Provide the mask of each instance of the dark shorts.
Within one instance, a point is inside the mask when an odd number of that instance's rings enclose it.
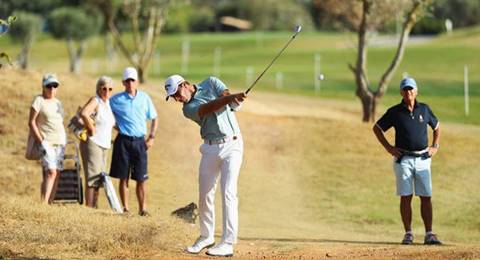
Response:
[[[131,172],[130,178],[137,181],[144,181],[148,179],[147,170],[147,148],[145,142],[144,137],[132,137],[120,134],[118,134],[114,142],[110,173],[111,177],[122,179],[128,179]]]

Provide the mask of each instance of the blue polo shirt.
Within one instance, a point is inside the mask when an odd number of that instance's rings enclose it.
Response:
[[[110,98],[110,105],[118,127],[121,134],[133,137],[142,137],[146,135],[147,129],[146,121],[154,119],[157,117],[157,113],[152,101],[146,92],[137,90],[136,96],[132,96],[125,91],[115,95]]]
[[[198,112],[200,106],[218,98],[227,88],[224,83],[217,78],[213,77],[209,77],[199,84],[194,87],[196,87],[196,91],[190,101],[183,105],[183,112],[184,116],[194,121],[201,127],[200,134],[203,139],[212,141],[221,139],[225,137],[231,137],[236,135],[240,135],[240,129],[234,113],[228,105],[212,113],[210,113],[201,118],[199,117]]]
[[[389,128],[394,127],[395,131],[395,147],[410,151],[419,151],[428,147],[428,141],[427,124],[434,130],[437,129],[439,122],[427,104],[415,102],[414,107],[412,112],[410,112],[402,100],[400,103],[388,109],[386,113],[377,121],[376,125],[384,132],[388,130]]]

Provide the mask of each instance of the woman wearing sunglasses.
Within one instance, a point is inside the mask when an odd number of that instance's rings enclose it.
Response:
[[[100,174],[106,171],[107,152],[111,145],[112,128],[115,124],[115,120],[109,102],[113,88],[113,82],[111,77],[103,76],[98,79],[96,86],[96,95],[90,98],[87,103],[80,112],[81,117],[87,130],[87,139],[80,142],[80,149],[84,168],[86,185],[85,186],[85,194],[86,206],[96,208],[98,199],[98,192],[101,181]]]
[[[57,89],[60,83],[55,74],[44,74],[42,81],[42,94],[35,97],[30,109],[29,126],[31,133],[35,139],[40,144],[41,156],[41,160],[43,176],[41,186],[41,199],[46,204],[50,204],[55,196],[55,181],[59,173],[63,168],[63,164],[66,139],[65,129],[63,123],[63,118],[64,114],[62,104],[56,97]]]

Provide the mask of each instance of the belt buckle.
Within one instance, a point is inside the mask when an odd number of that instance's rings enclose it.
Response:
[[[227,136],[227,137],[222,138],[215,140],[208,140],[208,142],[206,142],[210,145],[215,144],[222,144],[226,143],[231,140],[236,140],[239,138],[236,136],[232,136],[231,138]]]

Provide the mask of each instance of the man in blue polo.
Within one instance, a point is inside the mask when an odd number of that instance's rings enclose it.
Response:
[[[416,98],[417,94],[417,86],[416,82],[413,78],[407,77],[400,82],[400,93],[403,98],[400,103],[390,108],[377,122],[373,128],[373,131],[379,141],[383,146],[395,159],[393,164],[396,177],[397,195],[400,195],[400,210],[405,232],[402,244],[413,244],[413,235],[411,227],[412,217],[411,202],[414,189],[416,195],[420,197],[421,203],[421,214],[424,224],[426,233],[424,241],[424,244],[431,245],[441,244],[432,230],[432,209],[431,198],[432,194],[431,175],[431,157],[436,154],[439,147],[440,130],[438,121],[428,105],[417,102]],[[383,133],[392,127],[395,129],[395,144],[393,147],[386,139]],[[433,141],[431,146],[428,145],[428,140],[427,125],[433,129]]]
[[[157,112],[148,94],[137,89],[139,83],[136,68],[129,67],[124,70],[122,83],[125,87],[125,91],[114,95],[110,100],[110,104],[115,117],[119,133],[114,141],[110,174],[111,177],[120,178],[119,190],[124,212],[129,212],[128,197],[128,183],[129,177],[137,182],[136,189],[136,193],[139,206],[139,213],[142,217],[148,215],[146,208],[146,185],[145,183],[148,178],[147,169],[147,149],[153,146],[157,124]],[[149,134],[146,138],[147,129],[146,120],[152,120]]]

